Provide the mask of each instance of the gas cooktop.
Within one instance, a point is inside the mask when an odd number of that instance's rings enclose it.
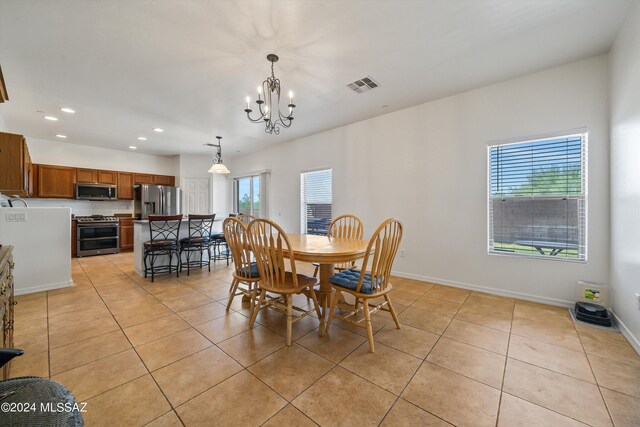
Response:
[[[90,223],[103,222],[101,223],[108,222],[118,222],[118,218],[109,216],[97,215],[93,215],[89,216],[76,216],[75,218],[78,223]]]

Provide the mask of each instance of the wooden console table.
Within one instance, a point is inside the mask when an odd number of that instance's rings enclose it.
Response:
[[[14,306],[16,303],[14,297],[14,282],[12,273],[14,265],[12,250],[13,246],[0,246],[0,318],[2,321],[0,332],[0,345],[4,348],[14,348],[13,338],[14,324]],[[0,373],[0,379],[6,379],[9,377],[11,362],[5,365]]]

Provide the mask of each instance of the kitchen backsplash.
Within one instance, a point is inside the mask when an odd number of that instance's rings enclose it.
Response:
[[[112,215],[115,213],[120,213],[133,212],[133,201],[86,201],[78,200],[56,199],[48,199],[30,198],[26,200],[30,207],[68,207],[72,209],[72,214],[77,216],[96,215]]]

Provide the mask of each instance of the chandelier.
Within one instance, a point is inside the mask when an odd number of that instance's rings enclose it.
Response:
[[[213,160],[213,163],[211,167],[207,172],[214,174],[226,174],[230,173],[229,169],[223,164],[221,150],[221,142],[222,136],[215,136],[218,140],[218,144],[213,144],[209,143],[204,145],[217,148],[217,152]]]
[[[271,62],[271,76],[264,80],[261,86],[257,87],[258,97],[256,101],[258,113],[258,117],[252,118],[251,99],[248,95],[246,99],[247,105],[245,111],[249,120],[254,123],[265,123],[265,132],[271,134],[279,134],[281,126],[287,128],[291,126],[293,119],[293,110],[296,106],[293,102],[293,92],[289,91],[289,97],[288,112],[284,115],[280,110],[280,105],[281,89],[280,80],[275,77],[274,72],[274,63],[278,61],[279,57],[274,54],[269,54],[266,59]]]

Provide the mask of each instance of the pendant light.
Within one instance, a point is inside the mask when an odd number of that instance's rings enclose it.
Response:
[[[213,163],[211,167],[207,172],[214,174],[226,174],[230,173],[229,169],[223,164],[221,150],[221,142],[222,136],[215,136],[218,140],[218,144],[207,144],[205,145],[217,148],[217,152],[213,160]]]

